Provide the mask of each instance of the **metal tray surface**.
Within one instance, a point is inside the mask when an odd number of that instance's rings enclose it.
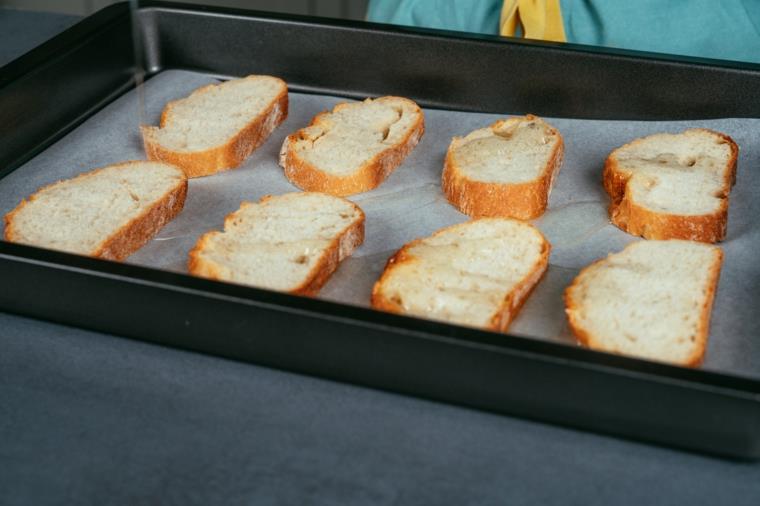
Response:
[[[423,320],[383,314],[368,309],[193,278],[180,273],[106,261],[0,242],[0,271],[6,288],[0,292],[0,309],[159,343],[489,410],[513,414],[722,455],[745,458],[760,458],[760,380],[723,371],[691,370],[600,353],[556,343],[495,334]],[[190,69],[216,76],[268,73],[286,78],[291,90],[354,97],[402,93],[429,108],[497,113],[530,112],[556,117],[667,120],[760,117],[760,101],[745,92],[760,86],[760,66],[636,54],[401,28],[152,3],[142,6],[138,19],[146,44],[144,56],[152,76],[171,69]],[[7,175],[134,86],[129,11],[124,3],[104,10],[0,70],[0,176]]]

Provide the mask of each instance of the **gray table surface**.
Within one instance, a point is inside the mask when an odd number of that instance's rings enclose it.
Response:
[[[734,462],[430,402],[156,346],[116,337],[0,313],[0,504],[249,504],[253,505],[360,504],[625,504],[760,505],[760,464]],[[71,17],[0,9],[0,64],[5,63],[77,20]]]

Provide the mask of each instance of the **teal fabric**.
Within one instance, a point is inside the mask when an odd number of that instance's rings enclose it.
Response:
[[[561,0],[564,25],[568,42],[638,50],[760,63],[760,0]],[[368,18],[372,21],[491,34],[497,34],[502,0],[370,0]]]
[[[498,34],[499,28],[501,2],[497,0],[370,0],[367,16],[368,20],[372,21],[402,25],[444,29],[487,34]]]

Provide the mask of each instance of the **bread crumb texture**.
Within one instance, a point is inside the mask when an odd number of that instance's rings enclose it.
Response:
[[[638,139],[613,151],[605,163],[604,186],[611,199],[609,211],[612,222],[629,233],[651,239],[666,239],[673,238],[712,242],[723,240],[726,231],[729,194],[734,183],[738,148],[731,138],[721,133],[703,129],[691,129],[678,134],[661,133]]]
[[[547,267],[550,246],[539,231],[529,224],[511,219],[485,218],[441,229],[429,237],[414,241],[406,245],[390,259],[382,276],[374,286],[372,301],[374,307],[388,311],[499,331],[506,330],[526,298],[540,279]]]
[[[620,252],[598,261],[582,270],[565,292],[566,311],[571,328],[581,343],[593,349],[659,361],[690,366],[698,365],[702,361],[706,347],[711,309],[722,261],[722,250],[718,247],[696,242],[677,240],[656,241],[637,241]]]
[[[560,141],[557,131],[538,118],[530,116],[497,121],[489,127],[474,131],[462,138],[456,138],[453,142],[453,159],[464,175],[473,180],[491,183],[521,183],[534,180],[540,176],[552,157],[552,152]]]
[[[186,193],[187,183],[184,173],[176,167],[156,162],[132,161],[110,166],[92,171],[71,179],[54,183],[39,190],[6,216],[5,238],[10,241],[80,254],[121,259],[141,246],[182,209]],[[128,244],[124,244],[120,251],[114,251],[107,246],[122,236],[132,234]]]
[[[346,195],[367,191],[378,186],[403,160],[418,142],[424,131],[424,120],[422,111],[413,101],[399,97],[382,97],[358,102],[336,104],[332,111],[318,114],[307,127],[297,131],[286,139],[281,150],[280,161],[289,180],[301,189],[326,192],[337,195]]]
[[[546,209],[554,180],[561,166],[564,152],[563,139],[558,131],[538,117],[528,115],[497,121],[489,127],[476,130],[463,137],[455,137],[449,147],[442,176],[442,188],[449,201],[462,212],[474,217],[489,216],[513,217],[520,219],[532,219],[541,215]]]
[[[151,159],[162,160],[177,164],[191,177],[203,176],[237,166],[269,137],[271,133],[287,116],[288,109],[287,86],[281,79],[271,76],[254,75],[201,87],[187,97],[168,103],[163,112],[160,127],[146,126],[141,127],[147,155]]]
[[[320,193],[295,193],[265,197],[258,203],[243,202],[239,209],[226,217],[223,231],[212,231],[202,236],[190,254],[189,271],[200,276],[263,288],[309,295],[316,293],[344,258],[348,257],[363,240],[364,228],[364,214],[358,206],[344,199]]]

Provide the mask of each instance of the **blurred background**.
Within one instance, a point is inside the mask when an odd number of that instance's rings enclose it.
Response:
[[[279,12],[356,19],[363,19],[366,13],[368,0],[182,0],[182,3],[191,3],[230,7],[245,8]],[[29,10],[53,12],[83,16],[90,14],[119,0],[0,0],[0,7]]]

